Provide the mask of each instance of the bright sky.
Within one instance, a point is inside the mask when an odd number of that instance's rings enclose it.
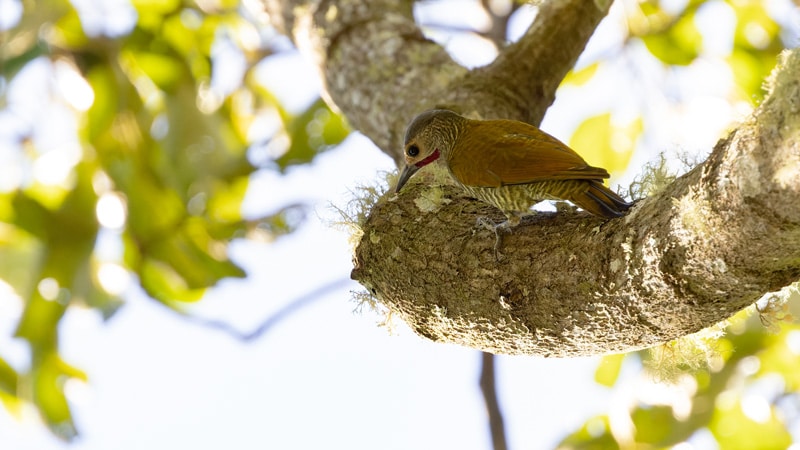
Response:
[[[352,282],[288,318],[260,340],[243,344],[220,332],[187,323],[139,293],[131,291],[126,306],[107,324],[89,311],[69,310],[60,330],[65,359],[89,373],[89,384],[70,383],[68,392],[81,436],[71,450],[218,449],[486,449],[491,447],[478,379],[480,355],[474,350],[427,342],[398,322],[393,334],[375,324],[381,319],[369,312],[355,314],[350,292],[361,288]],[[328,204],[346,205],[355,186],[374,183],[376,172],[395,170],[392,161],[377,150],[369,140],[355,133],[341,146],[319,157],[313,164],[292,169],[286,177],[265,170],[254,178],[245,208],[251,211],[269,211],[297,200],[311,203],[316,210],[300,230],[271,244],[236,243],[232,255],[251,275],[247,280],[226,282],[211,292],[198,309],[203,315],[229,321],[247,332],[292,300],[324,284],[349,277],[352,263],[346,234],[328,225],[337,217]],[[637,378],[637,367],[625,367],[626,387],[611,391],[594,384],[593,375],[600,358],[548,359],[528,357],[498,357],[498,383],[511,449],[548,449],[592,415],[612,410],[621,411],[642,391],[659,392],[666,398],[679,397],[680,388],[657,387]],[[656,98],[650,106],[651,120],[671,120],[667,135],[656,133],[645,136],[652,148],[708,149],[738,112],[722,108],[722,98],[731,82],[712,61],[702,61],[689,70],[709,69],[717,77],[701,83],[681,111],[672,111],[666,100]],[[619,96],[632,80],[606,75],[593,92],[607,92],[588,103],[577,92],[561,91],[542,128],[565,140],[582,118],[575,111],[587,113],[619,104],[618,115],[623,122],[638,106],[636,93],[664,80],[655,68],[644,65],[632,94]],[[32,408],[25,408],[20,421],[0,408],[0,449],[39,450],[67,448],[44,429]],[[284,57],[283,78],[265,68],[265,78],[277,91],[296,92],[300,85],[319,85],[307,76],[316,72],[296,55]],[[0,295],[0,347],[9,359],[25,354],[21,343],[9,339],[22,306],[7,295]],[[586,52],[589,58],[619,43],[619,10]],[[94,11],[91,23],[101,24],[114,11],[124,11],[125,1],[83,0],[80,8]],[[450,50],[482,48],[456,38],[448,41]],[[645,150],[634,157],[634,168],[654,156]],[[108,221],[114,222],[115,199],[107,199]],[[699,435],[692,439],[699,447],[708,448],[708,436]],[[0,9],[8,11],[14,0],[0,0]],[[476,65],[491,59],[489,54],[471,61]],[[300,103],[314,91],[293,98]]]

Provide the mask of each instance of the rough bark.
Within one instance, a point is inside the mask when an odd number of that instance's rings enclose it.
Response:
[[[626,218],[606,222],[570,211],[532,216],[504,239],[501,261],[495,259],[493,233],[474,226],[477,217],[503,218],[497,211],[465,196],[444,177],[409,185],[400,196],[387,195],[376,204],[363,227],[364,237],[356,250],[354,277],[420,334],[438,341],[458,343],[490,352],[568,356],[626,351],[658,344],[718,322],[770,292],[797,280],[800,275],[800,188],[798,58],[796,51],[786,61],[772,94],[750,121],[719,143],[708,160],[656,195],[640,202]],[[505,49],[493,64],[470,72],[454,62],[439,45],[425,39],[414,23],[408,0],[263,0],[274,25],[291,36],[300,49],[315,59],[325,80],[327,96],[348,118],[351,124],[399,162],[403,128],[413,116],[434,106],[445,106],[473,117],[502,117],[538,123],[552,100],[558,84],[574,62],[611,3],[591,0],[557,0],[544,3],[531,27],[520,42]]]

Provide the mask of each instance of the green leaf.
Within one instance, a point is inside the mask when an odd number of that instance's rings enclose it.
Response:
[[[16,294],[23,298],[28,297],[36,275],[33,269],[39,261],[45,249],[40,240],[21,230],[12,226],[4,226],[0,223],[0,278],[12,287]]]
[[[34,349],[40,349],[51,350],[56,348],[57,340],[58,324],[66,309],[67,304],[70,298],[68,290],[57,284],[55,286],[57,294],[47,298],[43,297],[38,289],[34,290],[32,296],[27,300],[25,308],[16,330],[15,335],[27,340]],[[49,281],[49,276],[41,279]]]
[[[643,127],[641,117],[624,126],[616,126],[612,124],[611,113],[604,113],[587,119],[579,125],[571,137],[569,145],[586,159],[589,164],[607,169],[610,173],[621,172],[625,170],[636,147],[636,143],[642,131]]]
[[[120,90],[114,73],[108,65],[96,65],[89,70],[85,77],[94,92],[94,100],[87,113],[86,122],[82,130],[83,138],[95,143],[109,138],[105,135],[110,130],[119,107],[119,103],[127,96],[120,94]]]
[[[637,443],[657,444],[667,440],[674,431],[675,419],[672,408],[664,405],[650,405],[648,406],[635,408],[631,413],[631,418],[635,427],[635,439]]]
[[[7,413],[11,415],[16,419],[22,419],[23,401],[17,395],[9,394],[2,390],[0,390],[0,407],[4,407]]]
[[[565,76],[561,84],[568,84],[576,86],[580,86],[585,84],[592,79],[597,72],[600,65],[598,61],[576,71],[572,70]]]
[[[315,156],[341,142],[349,134],[349,130],[341,116],[333,112],[323,100],[319,99],[298,117],[290,119],[286,127],[291,143],[289,149],[280,157],[276,161],[279,168],[283,173],[290,165],[304,164],[312,161]]]
[[[558,444],[557,448],[561,449],[582,450],[593,450],[597,449],[608,450],[616,450],[621,448],[611,433],[609,419],[607,416],[597,416],[591,418],[578,430],[566,437]]]
[[[76,293],[83,299],[88,306],[95,309],[101,313],[102,317],[106,320],[112,317],[121,307],[124,303],[118,296],[107,292],[101,287],[95,270],[92,280],[84,280],[85,282],[76,289]]]
[[[771,374],[778,374],[783,377],[785,384],[785,390],[788,392],[795,392],[800,391],[800,358],[798,358],[796,353],[789,345],[788,339],[791,333],[799,333],[797,325],[785,327],[781,334],[775,337],[773,341],[763,349],[759,356],[759,377]],[[798,301],[797,295],[793,301]]]
[[[611,355],[607,355],[602,358],[595,372],[595,382],[606,387],[612,387],[615,385],[619,375],[625,358],[625,354],[613,354]]]
[[[657,32],[640,37],[652,55],[666,64],[673,65],[687,65],[693,62],[699,55],[702,48],[702,35],[697,28],[694,19],[694,12],[684,15],[663,32]]]
[[[218,36],[218,30],[221,25],[225,25],[222,19],[216,15],[205,15],[194,9],[186,8],[182,12],[165,18],[159,38],[163,38],[168,45],[178,52],[186,61],[191,70],[193,77],[197,80],[203,80],[210,77],[211,62],[210,57],[212,45]]]
[[[249,175],[236,178],[229,183],[216,183],[207,204],[207,215],[212,221],[217,222],[230,223],[240,221],[242,217],[241,212],[241,205],[245,197],[249,183]]]
[[[178,88],[186,77],[185,67],[182,61],[178,60],[174,56],[152,52],[141,51],[131,52],[132,59],[137,63],[137,67],[144,73],[162,90],[166,92],[171,92]]]
[[[245,273],[221,254],[212,255],[216,243],[209,235],[202,221],[198,220],[188,220],[185,227],[163,240],[154,243],[147,254],[151,257],[168,264],[180,275],[189,289],[206,288],[212,286],[223,277],[243,277]]]
[[[714,411],[714,415],[708,427],[719,443],[719,448],[728,450],[771,449],[779,450],[789,448],[793,440],[782,421],[772,412],[764,422],[756,422],[744,414],[740,398],[724,408],[718,402]],[[773,407],[769,406],[771,412]]]
[[[145,172],[139,174],[138,183],[134,184],[130,179],[131,186],[124,190],[127,196],[129,213],[128,224],[135,237],[145,245],[149,242],[173,231],[187,215],[183,203],[175,191],[165,188],[150,174]],[[129,168],[134,173],[138,171],[136,167]],[[135,165],[135,161],[131,161],[127,164]]]
[[[70,8],[64,15],[57,20],[50,36],[51,43],[57,44],[60,47],[64,47],[70,49],[81,49],[88,45],[89,39],[84,33],[78,13],[74,9]]]
[[[39,239],[44,240],[49,238],[48,234],[50,226],[55,220],[54,214],[39,202],[29,196],[25,192],[17,191],[13,198],[12,203],[14,214],[12,221],[14,225]]]
[[[11,366],[2,358],[0,356],[0,391],[13,395],[17,395],[18,389],[19,376],[16,370]]]
[[[194,302],[200,300],[205,293],[205,289],[190,289],[184,279],[169,265],[156,260],[149,260],[145,261],[141,266],[139,272],[140,282],[143,289],[153,298],[171,307],[176,308],[178,303],[176,302]]]
[[[58,324],[68,304],[75,295],[76,283],[80,283],[81,278],[88,276],[89,259],[92,253],[98,226],[95,217],[94,210],[97,199],[91,184],[92,168],[87,164],[82,162],[76,169],[77,179],[76,184],[57,211],[50,213],[32,201],[20,205],[35,212],[25,215],[29,217],[20,223],[26,223],[27,228],[36,228],[39,238],[45,248],[40,266],[30,268],[36,275],[31,277],[32,285],[29,290],[30,294],[16,331],[17,336],[25,338],[36,351],[48,351],[56,348]],[[45,223],[30,224],[39,220],[45,220]]]
[[[181,0],[131,0],[132,6],[137,9],[138,12],[158,13],[159,14],[166,15],[175,11],[181,6]]]
[[[781,37],[781,27],[771,18],[762,2],[730,2],[737,19],[733,42],[733,50],[728,60],[737,85],[741,91],[742,97],[755,104],[764,97],[763,81],[773,69],[777,61],[777,57],[784,47]]]
[[[641,1],[637,4],[643,14],[647,17],[660,16],[665,14],[661,8],[658,1]]]
[[[766,5],[761,2],[732,2],[737,19],[736,26],[734,33],[734,46],[741,49],[766,50],[772,46],[773,49],[783,47],[780,43],[780,27],[770,16],[766,10]]]
[[[727,59],[737,85],[741,90],[744,98],[755,104],[764,96],[765,92],[763,88],[764,79],[772,70],[777,62],[777,53],[772,54],[767,52],[747,50],[740,48],[735,48]]]
[[[166,304],[173,305],[177,302],[194,302],[201,298],[206,288],[211,287],[223,278],[232,277],[240,278],[245,276],[245,272],[226,258],[223,252],[225,248],[220,242],[212,239],[202,219],[192,218],[186,220],[181,228],[159,240],[149,243],[138,256],[142,260],[137,266],[142,285],[149,295]]]
[[[37,356],[34,362],[32,373],[33,381],[33,398],[41,413],[45,422],[54,434],[66,440],[74,438],[77,434],[70,410],[64,391],[64,384],[70,377],[86,381],[86,375],[81,371],[67,364],[54,352],[46,352]]]
[[[235,131],[229,116],[223,114],[224,110],[214,114],[207,114],[200,111],[197,106],[198,100],[195,90],[184,86],[166,98],[166,117],[170,132],[159,142],[162,159],[151,162],[160,178],[172,181],[171,185],[178,192],[185,193],[185,200],[199,192],[204,192],[207,196],[211,194],[210,190],[221,181],[230,181],[251,174],[255,169],[246,157],[246,145]]]

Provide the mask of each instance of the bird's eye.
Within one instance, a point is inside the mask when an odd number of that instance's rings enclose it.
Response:
[[[419,153],[419,147],[416,145],[411,145],[407,150],[406,152],[408,156],[412,157],[416,157]]]

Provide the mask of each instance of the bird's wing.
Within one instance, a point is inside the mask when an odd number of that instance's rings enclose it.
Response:
[[[503,185],[532,183],[539,181],[573,179],[598,180],[610,177],[605,169],[589,166],[577,153],[555,138],[530,125],[521,122],[502,120],[493,121],[475,121],[463,132],[448,163],[451,171],[457,180],[466,185],[482,187],[498,187]]]

